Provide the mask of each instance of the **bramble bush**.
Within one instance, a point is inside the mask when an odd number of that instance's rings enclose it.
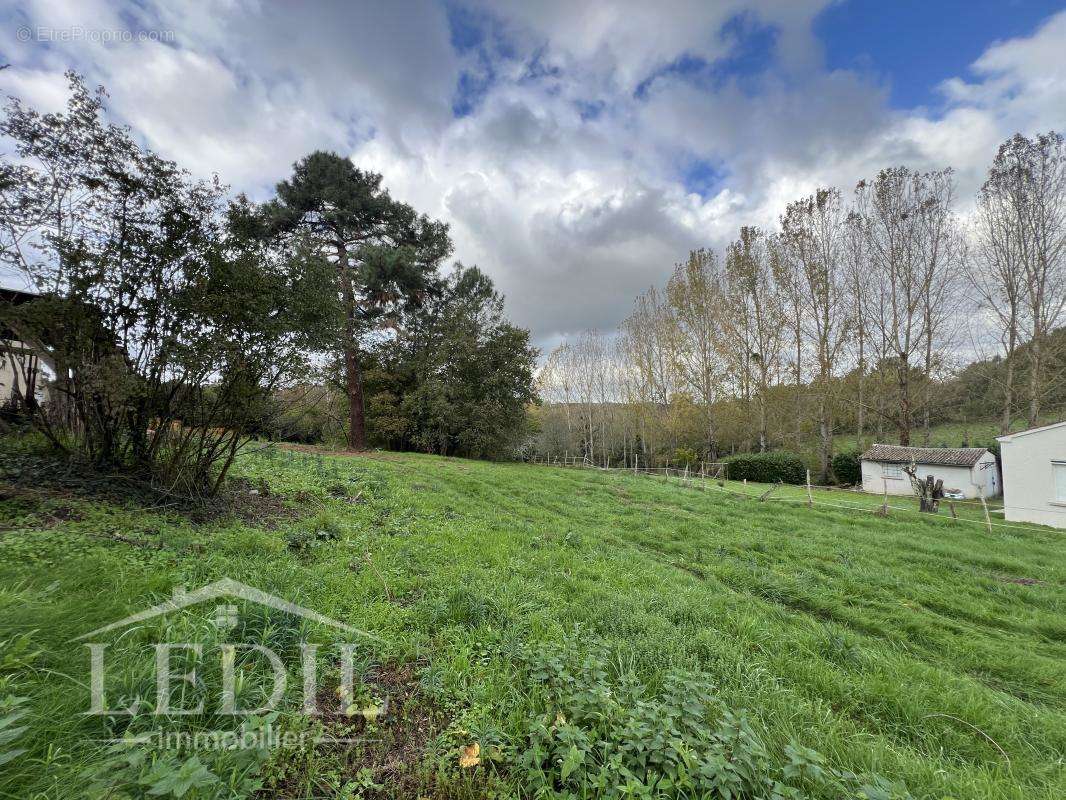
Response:
[[[791,741],[781,754],[771,753],[742,711],[727,709],[718,698],[708,675],[677,670],[669,671],[657,693],[630,671],[612,678],[608,665],[615,662],[605,648],[572,635],[560,645],[544,645],[527,653],[523,661],[531,683],[545,687],[543,710],[528,721],[525,741],[519,744],[516,763],[533,795],[544,797],[662,798],[747,798],[763,800],[802,800],[813,797],[851,797],[860,800],[908,800],[912,797],[903,786],[876,775],[859,775],[830,767],[821,753]]]
[[[784,450],[764,453],[739,454],[723,459],[726,466],[726,477],[731,480],[746,480],[762,483],[774,483],[803,484],[806,479],[806,466],[802,459],[796,454]]]

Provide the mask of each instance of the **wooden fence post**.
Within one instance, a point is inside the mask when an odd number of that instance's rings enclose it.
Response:
[[[806,471],[806,483],[808,502],[808,507],[813,507],[813,500],[811,488],[811,482],[810,471],[808,468]]]
[[[984,495],[984,487],[981,486],[979,495],[982,506],[987,527],[989,534],[993,533],[990,517]]]
[[[883,503],[879,513],[883,516],[887,517],[889,513],[888,495],[887,488],[887,478],[883,477],[882,479],[883,485]]]

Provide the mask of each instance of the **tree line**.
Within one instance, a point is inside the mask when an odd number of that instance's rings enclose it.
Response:
[[[189,496],[218,493],[237,454],[256,435],[284,434],[323,414],[352,449],[375,444],[481,457],[510,452],[524,434],[537,354],[526,332],[507,323],[501,299],[483,272],[457,264],[449,275],[440,269],[453,250],[448,227],[390,196],[379,174],[361,170],[337,153],[314,152],[301,160],[265,203],[230,195],[219,179],[195,180],[175,163],[144,148],[130,130],[107,122],[104,89],[91,90],[71,71],[69,100],[63,113],[42,113],[11,97],[0,124],[0,134],[13,151],[0,154],[0,260],[23,276],[34,292],[0,304],[0,321],[6,331],[0,354],[15,376],[5,417],[27,420],[57,449],[103,470],[146,478],[156,490]]]
[[[812,446],[821,478],[830,477],[835,435],[851,432],[859,448],[872,436],[882,440],[891,433],[902,445],[929,440],[930,426],[951,416],[942,399],[957,396],[964,353],[970,353],[970,382],[983,375],[982,401],[968,404],[968,413],[985,419],[994,415],[1005,433],[1019,413],[1034,426],[1051,404],[1063,400],[1062,337],[1055,334],[1066,312],[1066,149],[1061,135],[1051,132],[1030,139],[1018,134],[1001,145],[969,216],[960,219],[954,174],[950,168],[925,172],[902,167],[886,168],[847,193],[825,187],[786,205],[774,229],[744,226],[721,254],[708,249],[693,250],[664,284],[637,297],[633,311],[613,334],[588,332],[552,350],[538,379],[546,405],[540,412],[539,451],[581,455],[598,463],[651,463],[693,454],[712,461],[724,452]],[[998,352],[981,359],[984,332],[990,332]]]

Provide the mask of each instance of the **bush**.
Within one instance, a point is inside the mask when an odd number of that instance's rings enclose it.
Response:
[[[528,718],[510,767],[530,788],[530,796],[563,797],[595,796],[612,800],[653,797],[662,800],[698,797],[769,798],[804,800],[815,797],[883,798],[887,800],[912,800],[906,787],[875,774],[857,774],[836,768],[824,755],[792,739],[782,750],[772,749],[743,709],[730,708],[717,694],[715,684],[706,673],[677,670],[668,671],[655,687],[624,667],[618,654],[574,631],[563,640],[522,652],[519,662],[529,683],[538,687],[538,706]]]
[[[832,470],[838,482],[844,484],[857,485],[861,483],[861,453],[857,451],[837,453],[832,460]]]
[[[679,468],[683,467],[694,468],[699,461],[698,455],[693,449],[681,447],[675,450],[674,458],[674,462]]]
[[[806,466],[802,459],[794,453],[783,451],[762,453],[741,454],[728,457],[723,461],[726,465],[726,477],[731,480],[746,480],[763,483],[773,483],[780,482],[792,484],[803,484],[806,480]]]

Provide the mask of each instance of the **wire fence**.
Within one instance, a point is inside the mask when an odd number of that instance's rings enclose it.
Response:
[[[809,507],[822,506],[875,514],[882,517],[888,517],[894,514],[913,514],[917,520],[973,524],[985,527],[991,534],[994,528],[1012,529],[1046,534],[1047,528],[1030,525],[993,521],[990,515],[1002,513],[1003,509],[989,505],[984,498],[941,501],[948,507],[949,517],[890,502],[887,495],[877,495],[859,490],[828,486],[811,483],[809,473],[806,485],[766,484],[749,484],[745,481],[729,481],[724,478],[724,464],[720,462],[702,462],[682,467],[660,467],[642,466],[635,459],[631,466],[620,467],[596,464],[587,457],[565,455],[560,457],[547,456],[531,461],[537,465],[584,469],[611,473],[641,475],[651,478],[657,477],[695,490],[716,491],[755,502],[774,502],[795,503]],[[851,494],[878,502],[853,502],[824,499],[824,494],[830,492],[837,494]],[[774,495],[782,488],[807,494],[798,496]],[[972,518],[957,513],[961,509],[981,513],[981,518]],[[1052,512],[1066,514],[1065,509]],[[1048,509],[1029,509],[1043,511]]]

